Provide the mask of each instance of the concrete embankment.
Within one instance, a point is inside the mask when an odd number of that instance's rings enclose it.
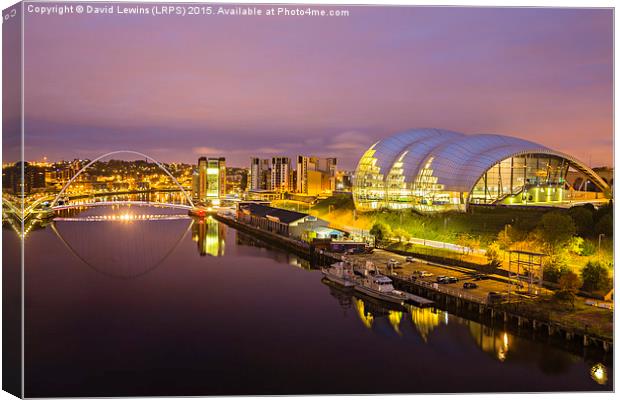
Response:
[[[214,214],[213,218],[251,236],[256,239],[265,243],[275,245],[281,248],[284,248],[298,255],[311,260],[318,265],[324,265],[332,263],[340,259],[330,254],[324,252],[320,252],[308,243],[284,236],[252,226],[240,222],[233,218],[228,217],[221,214]]]

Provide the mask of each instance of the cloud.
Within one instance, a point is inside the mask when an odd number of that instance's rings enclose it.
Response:
[[[333,150],[347,150],[356,151],[367,148],[372,144],[372,140],[365,134],[361,133],[357,131],[344,131],[346,132],[339,133],[335,135],[331,138],[331,142],[327,146],[328,149]]]
[[[204,146],[200,147],[194,147],[192,150],[194,154],[207,156],[210,155],[220,155],[226,153],[228,153],[228,151],[212,147],[209,147]]]
[[[285,150],[275,147],[261,147],[259,148],[254,150],[256,153],[267,154],[281,153],[285,151]],[[244,150],[243,153],[253,152],[252,151],[252,150]]]
[[[206,146],[202,146],[198,147],[194,147],[192,150],[195,155],[212,156],[239,155],[266,154],[273,155],[277,155],[281,154],[285,152],[285,150],[281,148],[275,147],[243,148],[229,149],[225,149]]]

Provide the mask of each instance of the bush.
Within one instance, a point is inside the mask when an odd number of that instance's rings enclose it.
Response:
[[[609,276],[609,271],[600,261],[589,261],[581,272],[581,276],[583,284],[582,288],[587,291],[593,292],[598,291],[608,291],[611,287],[611,280]]]
[[[583,250],[585,242],[583,238],[576,236],[575,236],[568,242],[567,247],[570,252],[575,254],[578,255],[583,255]]]
[[[596,253],[597,249],[596,245],[591,241],[589,240],[585,240],[582,247],[581,254],[583,256],[590,256]]]

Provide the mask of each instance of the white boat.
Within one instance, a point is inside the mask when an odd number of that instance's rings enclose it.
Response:
[[[355,287],[356,290],[369,296],[382,300],[403,305],[408,298],[404,292],[394,289],[391,279],[386,276],[378,274],[369,274],[359,280],[359,282]]]
[[[353,268],[351,265],[345,262],[338,262],[333,264],[328,268],[321,268],[321,271],[326,278],[331,281],[345,287],[354,287],[356,283],[356,279],[354,275]]]

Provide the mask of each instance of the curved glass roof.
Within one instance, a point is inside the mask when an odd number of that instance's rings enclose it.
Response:
[[[402,132],[377,142],[372,147],[379,173],[385,177],[393,169],[401,170],[406,182],[414,182],[424,169],[432,171],[432,175],[445,191],[458,192],[469,192],[482,175],[494,165],[509,157],[526,154],[545,154],[554,155],[567,159],[573,167],[587,175],[598,186],[605,190],[608,186],[597,174],[584,164],[572,157],[527,140],[495,134],[481,134],[467,135],[462,133],[432,128],[422,128]],[[355,176],[362,179],[365,172],[358,169]]]

